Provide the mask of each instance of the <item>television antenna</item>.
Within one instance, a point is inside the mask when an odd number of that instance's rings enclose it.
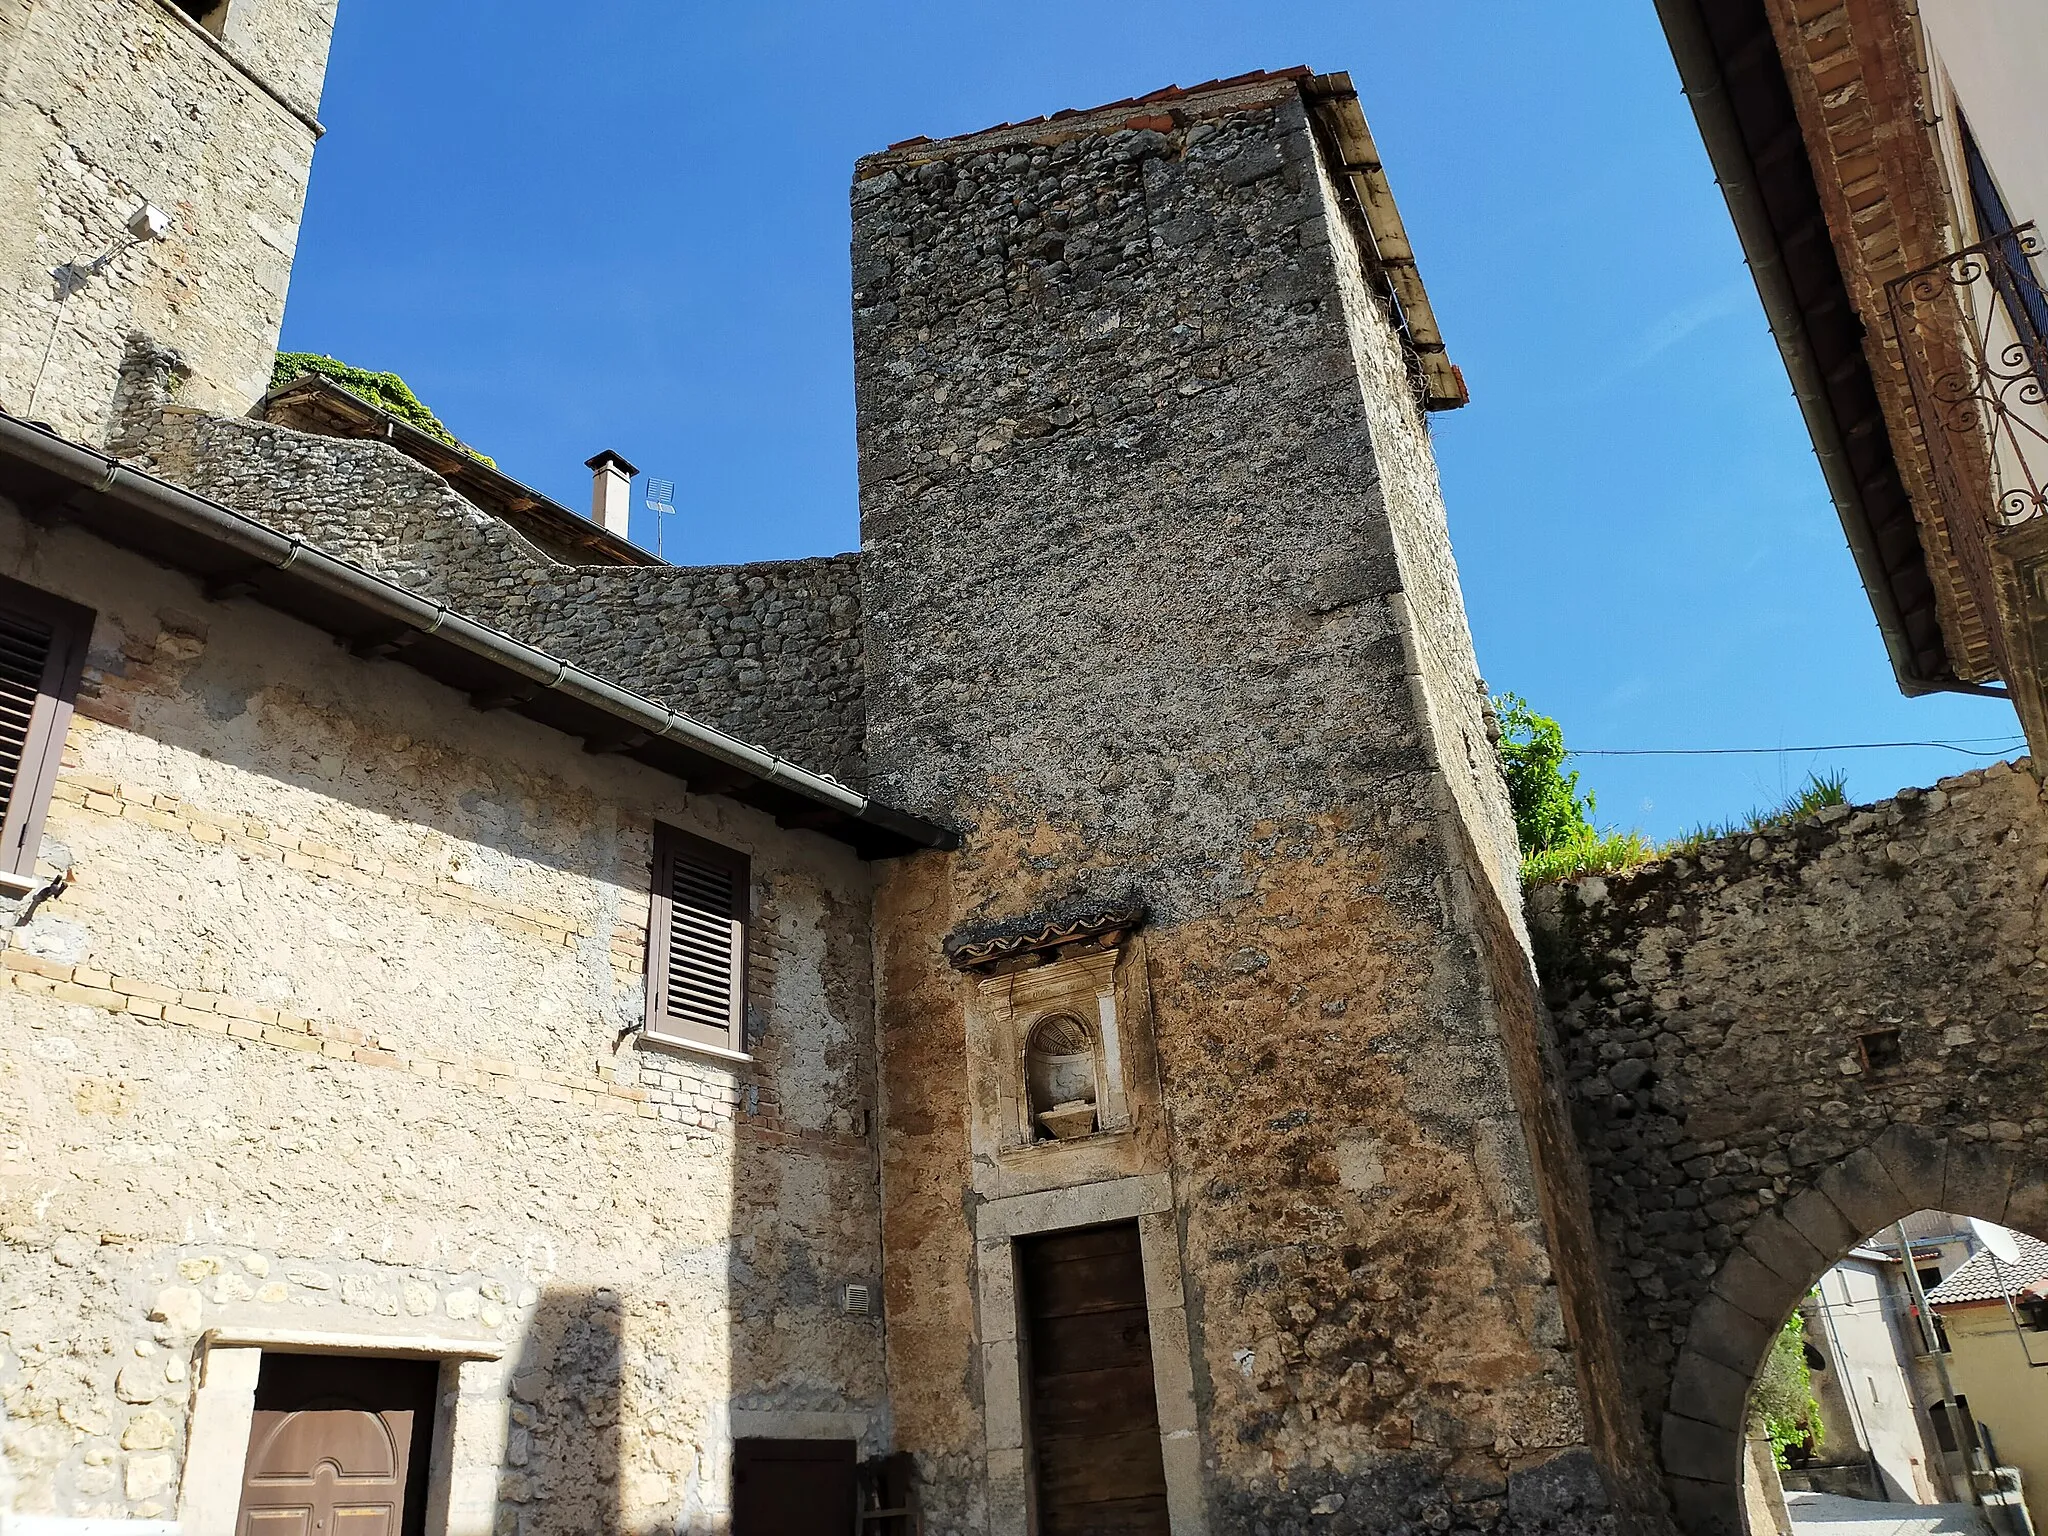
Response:
[[[676,510],[673,504],[674,484],[671,480],[649,477],[645,485],[644,505],[656,515],[657,557],[665,560],[663,534],[666,518],[674,515]]]

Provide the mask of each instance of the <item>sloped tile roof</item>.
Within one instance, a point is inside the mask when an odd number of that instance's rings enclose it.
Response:
[[[981,136],[1002,131],[1093,116],[1122,109],[1175,102],[1209,93],[1273,81],[1307,79],[1314,73],[1304,64],[1276,71],[1254,70],[1224,79],[1214,79],[1186,87],[1171,85],[1140,96],[1131,97],[1089,108],[1071,108],[1015,122],[1007,122],[940,140],[917,136],[889,145],[890,151]]]
[[[2015,1233],[2021,1256],[2019,1264],[2001,1264],[1988,1250],[1980,1251],[1928,1293],[1929,1304],[1937,1306],[1999,1300],[2005,1294],[2017,1295],[2029,1287],[2048,1280],[2048,1244],[2022,1233]]]

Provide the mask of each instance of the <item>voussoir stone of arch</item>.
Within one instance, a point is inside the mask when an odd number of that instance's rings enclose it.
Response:
[[[1685,1351],[1701,1354],[1744,1374],[1752,1372],[1777,1331],[1779,1324],[1762,1322],[1720,1296],[1710,1293],[1693,1309],[1684,1346]]]
[[[1661,1437],[1662,1461],[1667,1474],[1673,1477],[1726,1483],[1740,1456],[1741,1434],[1737,1428],[1712,1424],[1669,1412],[1664,1418]]]
[[[1865,1235],[1834,1202],[1817,1187],[1806,1191],[1790,1200],[1782,1207],[1786,1221],[1821,1255],[1821,1262],[1812,1273],[1816,1277],[1835,1258],[1845,1253]]]
[[[1750,1381],[1744,1373],[1696,1352],[1688,1351],[1681,1355],[1674,1373],[1671,1395],[1673,1409],[1682,1409],[1685,1416],[1738,1432],[1743,1427]]]
[[[1816,1185],[1856,1229],[1854,1243],[1924,1206],[1924,1201],[1906,1195],[1894,1181],[1884,1161],[1870,1148],[1862,1148],[1839,1160],[1822,1175]],[[1938,1164],[1935,1188],[1940,1187]]]
[[[2039,1237],[2048,1232],[2048,1178],[2037,1172],[2015,1176],[2006,1204],[2003,1224]]]
[[[1679,1528],[1691,1536],[1745,1536],[1736,1514],[1738,1502],[1734,1484],[1727,1476],[1705,1480],[1671,1477],[1667,1482]]]
[[[1956,1212],[2002,1223],[2010,1200],[2016,1172],[2015,1161],[2009,1153],[1989,1144],[1955,1143],[1948,1148],[1944,1171],[1943,1198],[1931,1208]]]
[[[1780,1213],[1773,1211],[1759,1217],[1750,1227],[1741,1249],[1803,1293],[1832,1262]]]
[[[1790,1279],[1766,1265],[1746,1249],[1739,1249],[1728,1256],[1712,1281],[1710,1291],[1762,1323],[1774,1328],[1781,1325],[1810,1284]]]
[[[1900,1123],[1891,1126],[1873,1142],[1871,1149],[1883,1161],[1894,1183],[1914,1209],[1944,1209],[1944,1169],[1949,1150],[1946,1142],[1911,1125]]]

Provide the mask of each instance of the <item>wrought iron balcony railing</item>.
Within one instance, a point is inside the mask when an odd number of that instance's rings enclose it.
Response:
[[[1887,299],[1950,541],[2003,673],[2005,657],[1991,568],[1990,544],[1997,531],[2048,516],[2048,301],[2033,262],[2044,250],[2043,237],[2028,223],[1951,254],[1887,285]]]
[[[1931,454],[1947,454],[1952,468],[2000,471],[1987,485],[1996,493],[1988,510],[1995,525],[2007,526],[2048,513],[2048,301],[2031,261],[2045,249],[2042,236],[2030,223],[1954,253],[1888,285],[1888,299]],[[1988,483],[1981,479],[1962,489],[1983,490]]]

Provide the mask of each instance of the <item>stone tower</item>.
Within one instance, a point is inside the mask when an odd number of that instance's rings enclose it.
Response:
[[[0,7],[0,407],[88,443],[103,443],[123,358],[137,333],[178,352],[190,374],[180,399],[208,411],[239,415],[268,387],[314,146],[322,131],[317,111],[337,0],[16,0]],[[132,236],[128,221],[146,203],[170,216],[163,239]]]
[[[1608,1399],[1582,1191],[1542,1082],[1511,822],[1459,590],[1423,410],[1458,399],[1459,383],[1417,324],[1427,313],[1349,80],[1294,70],[892,150],[861,162],[852,199],[872,792],[962,829],[962,851],[897,861],[877,890],[891,1371],[899,1443],[922,1458],[930,1529],[1108,1528],[1204,1531],[1592,1527],[1612,1518],[1596,1462],[1624,1462],[1588,1405]],[[1080,1244],[1109,1255],[1127,1225],[1144,1290],[1117,1349],[1149,1333],[1150,1370],[1128,1377],[1129,1437],[1106,1419],[1072,1434],[1055,1273]]]

